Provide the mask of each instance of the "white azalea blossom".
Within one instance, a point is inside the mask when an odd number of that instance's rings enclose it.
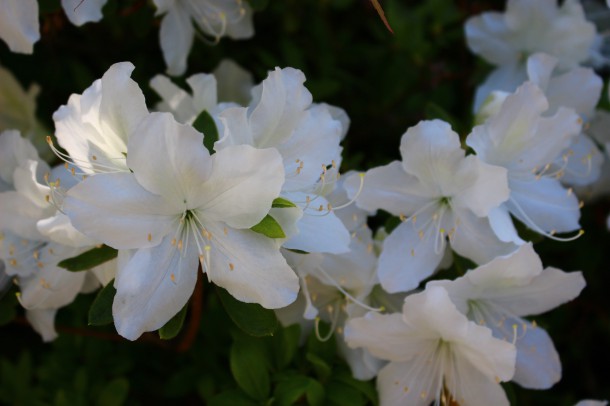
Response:
[[[595,42],[596,32],[595,26],[586,20],[581,4],[576,0],[565,0],[560,6],[558,0],[507,0],[505,13],[487,12],[469,19],[466,24],[465,29],[468,45],[473,52],[497,67],[479,88],[476,93],[474,110],[477,111],[489,93],[495,90],[512,91],[526,79],[525,62],[530,55],[540,51],[558,58],[558,67],[563,70],[573,68],[586,61]]]
[[[364,187],[356,201],[357,205],[369,211],[383,209],[404,220],[384,241],[378,266],[379,278],[384,289],[391,293],[411,290],[417,287],[421,281],[431,275],[444,257],[447,238],[455,251],[479,263],[486,262],[497,256],[512,252],[516,247],[509,243],[504,243],[495,237],[487,219],[489,212],[507,199],[509,193],[505,169],[484,163],[474,156],[466,156],[460,145],[459,137],[448,124],[438,120],[421,122],[403,135],[400,149],[403,161],[395,161],[385,166],[368,170],[364,178]],[[353,176],[346,180],[346,187],[351,198],[356,196],[359,181]]]
[[[341,159],[341,149],[339,145],[343,132],[343,123],[333,118],[331,110],[326,105],[312,104],[312,96],[303,84],[305,77],[302,72],[291,68],[280,69],[276,67],[263,82],[252,90],[253,99],[249,107],[234,107],[224,110],[220,115],[224,130],[219,141],[215,143],[214,149],[220,151],[232,145],[250,145],[260,148],[276,147],[282,156],[286,180],[282,187],[281,196],[296,204],[300,208],[289,213],[287,208],[283,215],[295,214],[281,223],[287,232],[288,239],[283,244],[284,248],[296,249],[308,252],[319,252],[340,253],[348,251],[350,238],[349,233],[325,196],[332,191],[337,176],[336,171]]]
[[[492,337],[491,330],[467,320],[452,303],[446,290],[441,287],[430,287],[422,292],[405,298],[403,312],[388,315],[369,312],[365,317],[352,319],[346,324],[345,337],[349,346],[353,348],[364,347],[375,356],[391,362],[379,371],[377,382],[381,405],[401,405],[426,406],[433,402],[452,399],[462,405],[510,405],[499,382],[511,380],[514,372],[516,353],[515,347],[509,343]]]
[[[473,148],[479,158],[486,163],[503,167],[507,169],[510,198],[498,208],[494,209],[490,215],[491,224],[499,238],[505,241],[522,242],[516,233],[509,212],[533,230],[553,238],[553,234],[578,230],[580,213],[578,200],[571,190],[566,188],[559,182],[562,175],[561,170],[549,171],[564,149],[569,147],[581,131],[582,119],[571,109],[560,107],[550,118],[544,115],[550,106],[542,92],[534,83],[527,82],[504,100],[498,113],[490,118],[483,124],[476,126],[467,138],[466,143]]]
[[[514,253],[504,257],[499,257],[486,264],[467,272],[464,276],[452,281],[443,280],[429,282],[427,286],[441,286],[446,289],[457,308],[471,320],[491,329],[495,337],[514,343],[517,349],[516,370],[513,380],[522,386],[535,389],[547,389],[561,379],[561,366],[558,354],[548,334],[541,328],[522,317],[541,314],[577,297],[585,286],[585,282],[581,272],[566,273],[556,268],[543,268],[541,261],[530,243],[523,245]]]
[[[228,36],[233,39],[243,39],[250,38],[254,33],[252,21],[252,11],[247,1],[240,0],[153,0],[157,10],[157,15],[163,15],[160,31],[160,41],[164,59],[168,67],[168,74],[175,76],[183,74],[186,70],[188,54],[192,46],[194,37],[197,29],[218,41],[222,36]]]
[[[284,180],[280,155],[273,149],[258,150],[248,146],[230,147],[211,156],[203,146],[203,136],[189,126],[178,124],[169,113],[153,113],[143,120],[128,140],[127,166],[134,172],[98,174],[84,180],[68,192],[63,208],[78,230],[119,250],[135,250],[124,266],[120,266],[115,282],[117,293],[112,307],[116,330],[126,338],[135,339],[144,332],[159,329],[186,304],[195,286],[198,263],[201,262],[209,280],[225,288],[240,301],[258,303],[267,308],[283,307],[295,300],[298,290],[298,278],[286,263],[273,240],[249,230],[266,215]]]

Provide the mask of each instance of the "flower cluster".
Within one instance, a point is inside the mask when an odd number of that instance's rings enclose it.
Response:
[[[135,67],[129,62],[116,63],[80,94],[74,94],[53,115],[55,130],[43,146],[29,142],[41,138],[34,112],[35,89],[26,93],[1,69],[2,84],[17,97],[0,98],[0,209],[0,284],[14,280],[29,321],[46,342],[55,338],[54,318],[58,309],[71,303],[77,294],[113,286],[112,316],[118,334],[130,340],[163,327],[186,306],[202,275],[239,301],[273,309],[284,326],[297,322],[322,341],[336,335],[338,349],[358,380],[376,378],[382,405],[509,405],[500,383],[512,380],[525,388],[548,389],[561,379],[561,363],[551,337],[531,319],[577,297],[586,285],[582,273],[545,267],[523,229],[566,243],[581,236],[581,198],[593,194],[610,150],[604,112],[596,110],[604,84],[592,68],[584,67],[597,34],[577,1],[508,0],[506,13],[485,13],[468,21],[465,30],[469,48],[497,67],[476,92],[474,127],[462,138],[444,120],[425,120],[407,129],[399,144],[400,159],[363,172],[341,173],[342,146],[351,122],[343,109],[314,101],[300,69],[276,68],[257,86],[248,73],[227,60],[214,73],[189,76],[190,93],[160,74],[149,83],[162,100],[151,110],[139,85],[130,77]],[[253,34],[250,5],[239,0],[154,0],[161,22],[161,44],[169,75],[183,74],[196,29],[211,37],[247,38]],[[0,36],[16,52],[30,52],[38,37],[36,1],[4,0],[0,8],[15,13],[0,13]],[[76,24],[100,20],[103,0],[74,5],[61,1],[71,21]],[[73,272],[65,269],[65,262],[100,249],[111,250],[113,258]],[[396,219],[392,227],[372,231],[367,220],[381,210]],[[41,156],[48,147],[62,163],[52,168]],[[457,275],[446,270],[466,259],[472,268]],[[10,100],[18,100],[20,111],[11,116]]]

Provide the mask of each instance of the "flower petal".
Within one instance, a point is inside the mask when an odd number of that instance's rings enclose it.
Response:
[[[442,241],[442,247],[437,251],[435,247],[435,237],[432,230],[425,230],[425,234],[420,239],[419,230],[408,220],[401,224],[384,240],[378,266],[378,275],[382,286],[388,293],[393,293],[415,289],[421,281],[433,274],[436,268],[443,258],[444,250],[444,237]]]
[[[268,213],[274,199],[278,197],[284,180],[283,166],[280,154],[274,149],[257,149],[247,145],[240,145],[225,148],[213,155],[211,169],[209,177],[204,183],[196,185],[198,189],[194,200],[201,216],[210,221],[222,221],[234,228],[249,228],[257,224]]]
[[[101,9],[106,4],[107,0],[89,0],[85,1],[77,0],[62,0],[61,2],[67,17],[71,23],[77,26],[80,26],[88,22],[96,22],[101,20],[103,16]]]
[[[28,322],[36,332],[42,336],[43,342],[50,342],[54,340],[58,337],[54,323],[56,314],[58,309],[32,309],[30,310],[26,310],[25,316]]]
[[[139,184],[152,193],[162,196],[177,209],[192,209],[198,206],[199,196],[202,192],[198,191],[207,180],[210,175],[212,164],[209,154],[203,144],[203,135],[190,126],[179,124],[170,113],[152,113],[143,120],[137,130],[129,140],[127,162]]]
[[[213,236],[209,253],[210,268],[205,270],[210,281],[224,288],[238,300],[248,303],[257,303],[266,308],[273,309],[284,307],[295,301],[299,290],[299,282],[295,273],[288,265],[273,240],[248,230],[229,229],[225,235],[221,223],[214,223],[206,226]]]
[[[114,174],[99,174],[86,179],[68,191],[63,208],[76,229],[89,237],[118,249],[151,247],[159,244],[165,235],[178,226],[179,215],[162,197],[152,194],[141,187],[132,173],[116,173]]]
[[[135,340],[144,332],[159,329],[184,307],[191,295],[196,284],[198,272],[198,254],[194,245],[185,247],[181,250],[171,244],[172,236],[166,236],[158,247],[138,249],[128,262],[118,270],[120,276],[115,281],[115,287],[117,291],[113,304],[113,316],[117,332],[124,337],[130,340]]]
[[[0,38],[6,42],[11,51],[20,53],[33,54],[33,44],[40,39],[38,15],[38,2],[35,0],[3,0],[0,6]]]
[[[195,32],[191,20],[189,13],[180,6],[178,2],[173,2],[174,6],[170,8],[161,21],[160,34],[160,44],[164,59],[168,67],[167,71],[169,75],[176,76],[181,75],[186,71],[187,57],[192,45]]]

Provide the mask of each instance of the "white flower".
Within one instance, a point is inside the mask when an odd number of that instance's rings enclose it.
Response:
[[[479,263],[486,262],[498,255],[507,254],[515,249],[515,245],[503,243],[496,238],[486,217],[490,211],[507,199],[508,191],[505,169],[484,163],[474,156],[466,156],[460,145],[459,137],[448,124],[438,120],[421,122],[403,135],[400,149],[403,161],[395,161],[385,166],[367,171],[362,191],[356,202],[358,206],[370,211],[381,208],[404,220],[384,241],[378,267],[379,278],[384,289],[390,293],[415,289],[422,280],[431,275],[444,256],[447,237],[456,252]],[[346,179],[346,187],[350,196],[354,198],[359,182],[354,176]]]
[[[391,362],[380,371],[377,382],[381,405],[399,405],[426,406],[435,400],[437,405],[442,399],[452,399],[461,405],[509,405],[508,399],[498,382],[510,380],[513,375],[516,355],[515,347],[509,343],[492,337],[491,330],[469,321],[459,312],[451,301],[446,290],[440,287],[429,287],[424,292],[406,297],[402,313],[383,315],[371,312],[364,317],[350,320],[346,326],[345,335],[348,345],[353,348],[364,347],[375,356]]]
[[[465,28],[468,45],[472,51],[498,67],[478,90],[475,100],[475,111],[477,111],[488,93],[494,90],[512,91],[525,80],[525,62],[528,56],[537,52],[543,52],[558,58],[559,69],[569,69],[577,66],[586,60],[594,43],[596,31],[595,26],[586,20],[582,7],[577,0],[566,0],[558,7],[558,0],[508,0],[505,13],[488,12],[472,18],[467,21]]]
[[[254,33],[252,22],[252,11],[248,3],[242,0],[154,0],[158,15],[164,14],[161,24],[160,35],[161,48],[170,75],[182,75],[186,69],[187,56],[191,48],[196,31],[193,22],[206,34],[212,37],[217,41],[222,37],[226,35],[234,39],[241,39],[250,38]]]
[[[548,334],[541,328],[521,317],[541,314],[577,297],[585,286],[585,282],[581,272],[566,273],[556,268],[547,268],[543,270],[542,263],[530,243],[521,246],[514,254],[494,259],[489,263],[467,272],[464,276],[452,281],[432,281],[426,286],[441,286],[446,289],[457,308],[471,320],[482,325],[489,327],[497,338],[513,342],[517,349],[516,370],[513,380],[524,387],[536,389],[547,389],[561,379],[561,366],[557,352]]]
[[[333,114],[340,115],[336,110],[329,109],[326,105],[312,104],[312,95],[304,86],[305,77],[302,72],[291,68],[280,69],[276,67],[263,82],[252,90],[253,99],[248,108],[236,107],[226,109],[220,115],[224,130],[221,139],[214,144],[217,151],[232,145],[250,145],[260,148],[276,147],[282,156],[286,179],[280,194],[300,207],[296,210],[284,209],[279,215],[294,216],[281,222],[289,236],[283,247],[312,252],[342,253],[348,251],[350,236],[325,196],[333,189],[336,177],[336,171],[341,159],[341,148],[339,144],[343,134],[343,123],[333,118]],[[294,222],[299,219],[295,227]]]
[[[53,115],[56,128],[56,135],[59,145],[68,152],[68,156],[54,149],[57,155],[68,163],[75,166],[84,174],[130,171],[126,164],[127,146],[129,137],[139,123],[148,113],[143,94],[139,87],[129,76],[135,67],[130,63],[124,62],[112,65],[101,79],[97,80],[80,95],[76,94],[71,95],[67,104],[60,107]]]
[[[466,143],[473,148],[480,159],[489,164],[506,168],[508,174],[509,200],[489,214],[491,223],[500,240],[520,242],[508,213],[510,213],[534,231],[544,234],[552,238],[555,232],[567,232],[579,229],[579,202],[570,189],[565,188],[560,184],[561,171],[550,172],[550,168],[564,150],[570,145],[581,130],[582,119],[571,109],[559,107],[554,115],[549,117],[543,116],[549,106],[541,90],[534,83],[526,82],[503,102],[499,112],[481,125],[475,127],[467,138]]]
[[[198,262],[202,263],[204,270],[211,281],[225,288],[240,301],[258,303],[267,308],[283,307],[295,300],[298,290],[298,279],[282,257],[274,241],[248,229],[256,224],[266,215],[284,180],[281,158],[274,149],[258,150],[248,146],[231,147],[210,156],[203,146],[203,136],[189,126],[180,125],[167,113],[153,113],[143,120],[128,142],[127,166],[134,172],[100,174],[87,178],[69,191],[64,203],[64,209],[78,230],[119,250],[135,249],[128,261],[119,269],[115,283],[117,291],[113,307],[113,315],[118,332],[125,337],[134,340],[144,332],[159,329],[185,305],[195,286]]]

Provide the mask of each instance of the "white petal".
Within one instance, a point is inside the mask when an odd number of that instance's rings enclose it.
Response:
[[[520,316],[527,316],[540,314],[548,311],[560,305],[576,298],[580,293],[586,284],[581,272],[573,272],[567,273],[555,268],[548,267],[544,269],[541,274],[537,277],[528,285],[520,287],[515,287],[510,290],[506,289],[502,292],[499,291],[493,299],[494,303],[505,308],[510,313]]]
[[[486,376],[467,360],[456,357],[455,364],[455,374],[450,374],[446,376],[447,380],[446,384],[448,388],[454,388],[454,395],[458,403],[465,405],[481,406],[496,405],[501,406],[510,404],[506,395],[500,384],[495,381],[493,377]],[[513,364],[514,362],[514,352],[513,354]],[[507,342],[503,344],[509,345]]]
[[[478,218],[468,211],[456,211],[455,215],[457,224],[456,232],[450,241],[452,247],[457,253],[470,259],[479,264],[488,262],[497,256],[506,255],[511,253],[519,247],[515,244],[507,242],[502,242],[496,235],[492,229],[487,218]]]
[[[252,109],[249,118],[255,146],[262,148],[277,146],[290,137],[297,124],[305,114],[305,110],[312,102],[312,95],[304,86],[305,76],[301,71],[291,68],[280,69],[276,67],[260,85],[254,88],[253,93]]]
[[[211,111],[217,105],[217,84],[215,76],[211,74],[207,74],[200,73],[191,76],[186,80],[193,92],[193,104],[197,114],[204,110]]]
[[[179,124],[170,113],[152,113],[143,120],[137,130],[129,140],[127,162],[139,184],[150,192],[162,196],[177,208],[186,208],[191,209],[198,206],[199,189],[210,175],[212,164],[209,154],[203,143],[203,135],[190,126]]]
[[[212,166],[209,178],[198,187],[196,200],[199,213],[208,220],[224,222],[235,228],[249,228],[257,224],[268,212],[274,199],[279,196],[284,179],[284,175],[281,157],[276,149],[269,149],[259,150],[247,145],[226,147],[212,156]]]
[[[395,161],[387,165],[371,169],[364,176],[362,192],[357,196],[356,202],[357,206],[369,211],[373,211],[381,208],[396,216],[413,214],[419,208],[430,202],[430,198],[426,197],[419,181],[413,176],[406,173],[400,161]],[[357,173],[346,178],[344,185],[350,199],[356,197],[361,181]]]
[[[150,87],[161,96],[162,102],[155,107],[160,111],[171,112],[177,121],[184,124],[189,122],[190,119],[195,117],[197,113],[194,110],[191,96],[184,90],[172,82],[168,77],[161,75],[157,75],[150,80]]]
[[[514,49],[507,40],[511,34],[501,13],[493,12],[488,12],[471,18],[466,22],[465,29],[466,37],[469,48],[476,54],[480,55],[488,61],[496,65],[506,65],[518,59],[518,50]]]
[[[421,281],[433,274],[443,257],[445,245],[442,239],[442,246],[437,251],[435,245],[436,238],[433,230],[425,230],[425,235],[421,239],[418,230],[411,222],[407,221],[399,225],[383,242],[383,248],[379,259],[378,270],[379,279],[383,288],[389,293],[393,293],[415,289]]]
[[[35,0],[2,0],[0,3],[0,38],[6,42],[10,49],[14,52],[29,54],[33,53],[33,44],[40,39],[38,15],[38,2]]]
[[[526,332],[518,337],[516,342],[517,352],[516,370],[513,380],[523,387],[531,389],[549,389],[561,379],[562,372],[559,356],[550,337],[544,329],[532,326],[532,324],[521,319],[521,330],[527,324]],[[514,321],[507,319],[506,324],[511,323],[511,327]]]
[[[562,106],[573,109],[585,119],[589,119],[593,116],[595,108],[600,98],[603,85],[601,78],[596,75],[594,71],[590,68],[580,67],[552,78],[546,91],[546,95],[551,107],[550,112],[554,112],[558,106]]]
[[[488,215],[489,224],[496,235],[502,242],[511,242],[517,245],[523,244],[524,242],[519,236],[515,227],[512,219],[505,205],[502,205],[491,210]]]
[[[36,161],[40,160],[34,146],[27,140],[21,137],[20,133],[15,130],[8,130],[0,133],[0,179],[6,184],[13,185],[13,174],[15,170],[21,163],[29,160]]]
[[[381,368],[385,363],[384,361],[374,357],[364,348],[353,349],[348,347],[346,343],[342,337],[337,337],[337,347],[339,352],[347,362],[351,370],[354,377],[359,380],[369,380],[375,377]]]
[[[319,196],[315,202],[316,206],[319,204],[326,208],[321,212],[314,210],[306,210],[304,214],[296,224],[298,228],[298,233],[286,241],[282,246],[289,249],[296,249],[308,252],[320,252],[338,254],[349,251],[350,237],[350,233],[335,214],[326,210],[327,200]]]
[[[164,236],[177,226],[179,218],[178,213],[162,198],[147,191],[139,185],[132,173],[116,173],[114,174],[99,174],[86,179],[76,186],[70,189],[64,203],[63,209],[70,219],[75,228],[89,237],[118,249],[151,247],[159,244]]]
[[[579,203],[577,197],[562,186],[559,180],[548,177],[536,178],[532,174],[530,178],[523,181],[511,179],[509,184],[511,191],[511,199],[505,204],[511,213],[522,222],[536,232],[568,232],[580,229],[579,221],[580,215]]]
[[[451,202],[453,207],[466,209],[471,211],[479,217],[486,217],[491,209],[497,207],[502,203],[507,200],[510,194],[508,183],[507,172],[505,168],[486,164],[474,156],[467,156],[460,164],[454,173],[453,180],[454,184],[450,188],[455,190]]]
[[[549,89],[549,81],[550,81],[554,70],[559,60],[554,56],[543,53],[537,53],[530,56],[527,60],[526,67],[529,80],[536,84],[541,89],[546,93]],[[567,106],[563,104],[559,104],[556,106],[562,105]]]
[[[57,266],[58,261],[75,256],[82,252],[74,248],[61,246],[57,244],[50,244],[40,251],[38,261],[38,271],[33,275],[27,278],[21,278],[20,282],[21,294],[19,298],[21,304],[28,309],[41,309],[58,308],[66,305],[72,302],[81,289],[84,282],[85,276],[85,272],[70,272]]]
[[[561,158],[557,159],[553,167],[552,172],[563,169],[565,175],[560,179],[564,184],[582,186],[594,183],[601,175],[602,166],[604,162],[604,156],[597,146],[589,136],[583,133],[576,137],[576,138],[567,151],[563,152]],[[567,162],[563,159],[567,157]]]
[[[195,246],[187,246],[180,250],[171,244],[172,236],[167,236],[157,247],[139,249],[126,265],[118,270],[120,277],[115,282],[115,287],[117,291],[113,304],[113,316],[117,332],[124,337],[130,340],[135,340],[144,332],[159,329],[184,307],[193,292],[197,280],[198,260],[198,254]]]
[[[345,339],[350,348],[355,348],[364,347],[373,355],[382,359],[396,361],[407,361],[418,355],[426,344],[427,340],[423,340],[415,334],[412,328],[404,323],[402,314],[398,313],[390,314],[381,314],[374,312],[369,312],[363,317],[353,318],[348,321],[345,328]]]
[[[385,406],[403,405],[424,406],[430,405],[435,400],[437,393],[435,392],[439,385],[440,376],[437,376],[432,373],[432,366],[424,360],[424,354],[416,359],[406,362],[392,362],[382,368],[378,375],[377,382],[377,389],[379,393],[380,405]]]
[[[522,63],[514,62],[506,65],[501,65],[490,73],[481,85],[478,86],[475,93],[475,98],[473,107],[473,111],[479,114],[490,96],[495,92],[513,92],[523,83],[527,80],[527,76],[525,68]]]
[[[83,2],[80,0],[62,0],[62,5],[69,20],[75,25],[80,26],[88,22],[96,22],[101,20],[103,16],[101,10],[108,0],[87,0]]]
[[[323,169],[335,163],[335,166],[340,165],[341,150],[340,145],[341,125],[339,121],[333,119],[326,107],[317,105],[306,111],[289,138],[277,147],[283,158],[286,175],[286,184],[282,187],[284,191],[307,190],[318,181],[323,173]],[[323,181],[332,184],[335,179],[328,170]]]
[[[57,309],[36,309],[32,310],[26,310],[25,317],[35,331],[42,336],[43,342],[50,342],[58,337],[54,324]]]
[[[437,185],[445,184],[446,178],[451,176],[455,167],[464,157],[464,152],[461,148],[459,137],[451,128],[449,124],[440,120],[420,121],[416,126],[409,128],[406,133],[402,136],[400,148],[403,167],[407,173],[415,176],[423,183]]]
[[[160,31],[160,43],[164,59],[168,67],[167,72],[171,75],[176,76],[181,75],[185,72],[188,54],[192,46],[194,35],[194,28],[193,28],[190,15],[178,5],[180,3],[175,1],[176,5],[170,8],[168,13],[162,19]]]
[[[284,307],[296,300],[299,289],[299,282],[295,273],[288,265],[273,240],[248,230],[229,229],[225,237],[222,224],[212,224],[207,227],[214,237],[211,242],[210,259],[211,268],[206,270],[210,281],[224,288],[238,300],[248,303],[257,303],[266,308],[274,309]]]
[[[37,222],[37,228],[42,235],[58,243],[75,247],[82,247],[95,245],[99,242],[86,236],[74,228],[66,215],[58,211],[54,216],[45,218]]]

